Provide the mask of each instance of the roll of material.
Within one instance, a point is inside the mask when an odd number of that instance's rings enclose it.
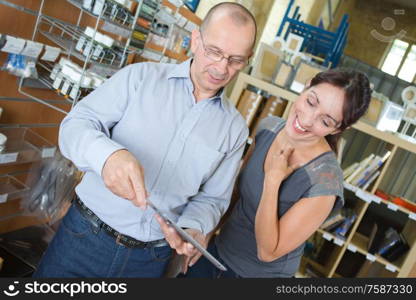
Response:
[[[406,106],[407,105],[416,104],[416,86],[409,86],[402,90],[401,96],[402,100]]]

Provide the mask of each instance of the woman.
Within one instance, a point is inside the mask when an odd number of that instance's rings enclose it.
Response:
[[[276,117],[270,117],[261,121],[255,137],[255,144],[251,146],[237,182],[238,201],[214,242],[210,243],[208,250],[227,266],[228,272],[221,272],[203,257],[198,260],[200,255],[193,257],[190,261],[186,277],[292,277],[298,269],[306,240],[315,232],[332,211],[339,209],[343,206],[343,180],[342,171],[336,159],[337,143],[341,133],[359,119],[368,108],[371,92],[368,79],[364,74],[352,71],[330,70],[318,74],[312,79],[309,87],[300,95],[291,108],[287,121]]]

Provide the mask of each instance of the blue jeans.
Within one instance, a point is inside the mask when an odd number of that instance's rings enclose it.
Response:
[[[103,229],[95,228],[78,210],[75,205],[72,205],[67,214],[63,219],[54,237],[43,256],[41,262],[32,277],[143,277],[147,278],[158,277],[162,277],[164,273],[172,253],[172,249],[168,246],[156,247],[151,247],[142,249],[136,248],[128,248],[122,245],[117,244],[115,238],[106,233]]]
[[[207,250],[219,261],[227,268],[227,271],[223,271],[214,266],[212,263],[203,256],[201,256],[197,262],[191,267],[190,267],[185,275],[181,273],[176,277],[181,278],[210,278],[214,279],[219,278],[242,278],[238,275],[228,266],[225,263],[220,257],[218,252],[214,241],[212,240],[209,244]]]

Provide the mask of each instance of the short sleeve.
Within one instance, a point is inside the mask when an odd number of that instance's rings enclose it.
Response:
[[[311,187],[307,190],[303,196],[303,198],[308,198],[322,196],[328,196],[332,195],[336,196],[336,201],[332,210],[332,213],[342,208],[344,204],[343,185],[343,179],[342,172],[335,158],[325,161],[319,160],[315,162],[308,166],[307,170],[306,170],[311,181]]]
[[[276,116],[269,116],[260,120],[259,124],[256,130],[256,135],[260,133],[261,131],[265,130],[269,130],[275,132],[282,126],[283,126],[285,122],[284,119],[280,118]]]

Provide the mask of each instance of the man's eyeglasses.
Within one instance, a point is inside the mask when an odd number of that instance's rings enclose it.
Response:
[[[248,60],[249,59],[245,58],[229,56],[228,58],[226,57],[219,51],[206,47],[202,37],[202,32],[200,35],[203,48],[204,48],[204,52],[205,56],[213,61],[218,62],[223,61],[221,60],[225,58],[228,62],[228,65],[232,68],[237,70],[241,70],[242,69],[247,65]]]

